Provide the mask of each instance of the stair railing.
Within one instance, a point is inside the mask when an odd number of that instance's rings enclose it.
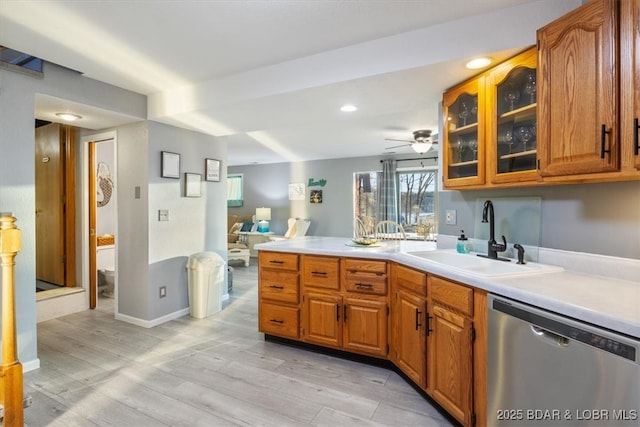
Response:
[[[2,425],[6,427],[24,426],[23,392],[23,370],[17,356],[16,318],[15,311],[15,284],[14,275],[16,254],[21,250],[21,233],[15,224],[16,218],[5,214],[0,217],[0,267],[2,271],[2,361],[0,365],[0,402],[2,406],[4,418]]]

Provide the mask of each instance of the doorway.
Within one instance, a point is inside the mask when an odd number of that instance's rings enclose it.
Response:
[[[116,161],[116,150],[115,135],[111,133],[97,137],[90,137],[87,141],[87,174],[88,190],[87,194],[89,233],[88,239],[89,301],[89,307],[93,309],[97,308],[111,313],[115,313],[116,279],[117,275],[116,260],[117,236],[117,210]]]

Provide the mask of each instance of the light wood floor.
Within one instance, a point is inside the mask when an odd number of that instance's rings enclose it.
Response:
[[[399,426],[451,426],[449,422],[397,374],[389,370],[266,341],[257,330],[257,271],[254,259],[249,267],[234,263],[233,289],[229,303],[220,313],[205,319],[196,319],[188,316],[148,329],[113,320],[112,301],[101,299],[97,309],[71,315],[38,324],[38,349],[41,368],[24,375],[25,393],[32,397],[33,405],[25,410],[25,424],[32,427],[47,426],[293,426],[305,425],[350,426],[376,425]]]

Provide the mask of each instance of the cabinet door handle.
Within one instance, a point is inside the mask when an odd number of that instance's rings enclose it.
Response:
[[[343,320],[346,324],[347,318],[347,307],[346,303],[343,307]]]
[[[270,260],[269,262],[272,264],[284,264],[284,262],[280,260]]]
[[[327,273],[326,272],[312,271],[311,273],[312,275],[321,276],[327,276]]]
[[[611,130],[607,130],[605,124],[602,124],[601,129],[601,151],[600,156],[603,160],[605,156],[605,153],[610,153],[611,151],[610,149],[608,150],[605,149],[606,137],[607,134],[611,134],[612,132]]]
[[[358,288],[362,288],[371,290],[372,288],[373,290],[373,286],[372,284],[362,283],[355,283],[355,286]]]
[[[417,331],[419,330],[421,326],[420,319],[421,312],[417,307],[415,310],[415,330]]]
[[[275,319],[270,319],[270,322],[273,323],[279,324],[283,324],[284,322],[283,320]]]
[[[432,316],[430,316],[427,312],[427,334],[425,335],[429,335],[433,330],[432,328],[431,330],[431,322]]]
[[[638,131],[640,127],[639,119],[635,117],[634,122],[634,155],[637,156],[639,155],[640,146],[640,142],[639,133]]]
[[[276,289],[280,289],[280,290],[284,289],[284,286],[278,285],[270,285],[269,288]]]

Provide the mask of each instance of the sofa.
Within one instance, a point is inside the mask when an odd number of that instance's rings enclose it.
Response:
[[[254,227],[255,220],[251,214],[247,215],[228,215],[228,261],[239,260],[244,262],[245,266],[249,267],[250,253],[248,246],[240,240],[240,231],[251,231]]]

